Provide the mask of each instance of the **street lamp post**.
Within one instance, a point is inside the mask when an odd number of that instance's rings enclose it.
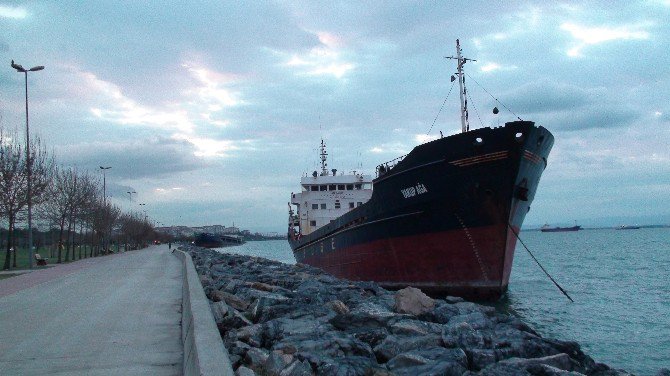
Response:
[[[103,203],[105,212],[107,210],[106,203],[106,170],[108,170],[112,168],[111,166],[99,166],[103,173]],[[111,234],[107,234],[106,233],[103,235],[102,244],[103,248],[107,249],[108,247],[108,241]],[[104,231],[107,232],[107,229]],[[111,233],[111,229],[110,232]]]
[[[27,195],[28,217],[28,237],[29,259],[29,267],[33,269],[33,257],[34,259],[32,232],[32,185],[31,174],[30,151],[29,122],[28,99],[28,86],[27,73],[43,70],[45,66],[38,66],[28,69],[23,68],[20,64],[16,64],[12,59],[11,63],[11,67],[21,73],[24,73],[25,83],[25,97],[26,119],[26,158],[27,168],[26,172],[27,178]]]
[[[106,207],[106,170],[111,169],[111,166],[106,167],[100,166],[99,167],[103,173],[103,203]]]
[[[139,205],[144,207],[143,209],[145,217],[145,222],[147,222],[148,216],[147,218],[146,204],[144,203],[140,203]]]

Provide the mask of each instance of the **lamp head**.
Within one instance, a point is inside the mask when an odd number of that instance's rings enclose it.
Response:
[[[19,72],[26,72],[26,71],[21,65],[17,64],[12,60],[11,63],[11,67],[15,69]]]

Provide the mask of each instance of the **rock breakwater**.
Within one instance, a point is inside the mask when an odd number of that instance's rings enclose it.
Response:
[[[198,247],[184,246],[183,250],[191,255],[212,309],[218,327],[237,375],[420,375],[629,375],[624,371],[612,369],[584,354],[577,343],[544,338],[516,317],[498,312],[494,308],[465,301],[460,298],[433,299],[411,287],[398,291],[388,291],[371,282],[355,282],[336,278],[316,268],[301,264],[291,265],[256,257],[222,253]]]

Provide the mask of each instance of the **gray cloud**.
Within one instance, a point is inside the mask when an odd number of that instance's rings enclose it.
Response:
[[[522,113],[528,113],[555,112],[570,109],[575,109],[590,104],[593,100],[591,95],[585,90],[576,86],[543,79],[536,82],[529,83],[521,86],[514,91],[514,93],[506,97],[504,101],[508,106]]]
[[[123,143],[111,142],[98,142],[76,145],[72,145],[56,150],[58,160],[65,165],[75,165],[97,171],[99,165],[112,166],[108,176],[126,179],[137,179],[151,177],[160,177],[168,174],[186,171],[191,171],[208,166],[206,162],[193,155],[194,149],[190,144],[165,138],[156,137],[151,139],[131,140]]]
[[[636,121],[642,117],[639,112],[622,105],[622,107],[615,107],[611,105],[605,105],[601,107],[596,106],[557,113],[553,113],[549,116],[545,115],[540,117],[544,125],[549,129],[575,131],[593,128],[615,128],[634,125]]]

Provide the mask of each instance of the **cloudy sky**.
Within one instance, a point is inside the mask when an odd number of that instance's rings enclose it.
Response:
[[[372,174],[375,165],[406,153],[442,131],[446,135],[460,132],[457,89],[449,95],[454,64],[443,57],[455,54],[455,39],[460,38],[464,54],[478,61],[468,64],[471,128],[493,126],[516,118],[508,110],[493,116],[494,96],[518,116],[547,127],[557,139],[526,225],[598,220],[670,221],[670,1],[582,1],[578,2],[490,1],[221,2],[217,1],[0,1],[0,125],[7,130],[17,127],[22,136],[25,123],[23,76],[9,67],[12,59],[26,67],[45,65],[45,70],[29,74],[31,135],[40,137],[62,164],[99,173],[98,165],[112,166],[107,175],[107,192],[118,205],[127,210],[146,208],[149,216],[166,225],[232,224],[255,231],[284,231],[290,192],[299,190],[299,177],[317,166],[317,146],[322,136],[329,146],[330,166],[343,171],[362,170]],[[127,191],[137,191],[130,202]]]

